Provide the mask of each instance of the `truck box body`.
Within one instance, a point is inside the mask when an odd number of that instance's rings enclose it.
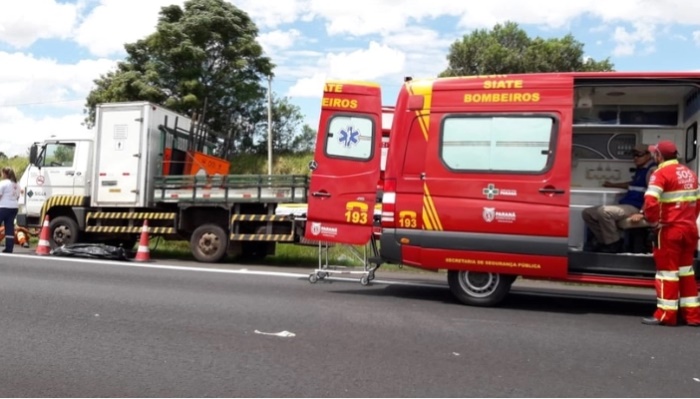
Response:
[[[125,104],[121,103],[99,104],[96,109],[96,147],[97,151],[94,166],[95,183],[92,188],[91,199],[91,206],[130,207],[147,207],[153,205],[153,182],[155,177],[163,173],[163,134],[159,128],[167,121],[171,124],[177,123],[177,128],[186,131],[191,129],[191,120],[159,106],[144,102]],[[187,139],[171,136],[168,148],[187,151]]]

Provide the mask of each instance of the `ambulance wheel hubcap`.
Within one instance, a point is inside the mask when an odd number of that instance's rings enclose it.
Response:
[[[464,271],[466,272],[460,272],[459,281],[463,290],[471,296],[476,297],[486,297],[492,294],[496,290],[499,285],[499,275],[494,273],[472,272]]]

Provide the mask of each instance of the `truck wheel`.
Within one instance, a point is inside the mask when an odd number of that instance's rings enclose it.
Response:
[[[50,245],[52,249],[65,245],[69,245],[78,242],[79,234],[79,229],[77,223],[73,218],[65,216],[60,216],[50,221],[49,227],[50,235]]]
[[[451,271],[448,271],[448,282],[451,292],[464,304],[475,306],[494,306],[501,302],[508,293],[516,276],[504,275],[495,273],[464,271]]]
[[[242,244],[242,248],[241,259],[248,261],[261,261],[265,259],[268,254],[269,250],[269,246],[274,243],[268,242],[246,242]],[[266,234],[266,226],[260,226],[255,230],[255,234]]]
[[[190,240],[190,245],[193,256],[200,262],[213,263],[218,262],[224,258],[228,248],[229,240],[223,228],[214,224],[206,224],[197,228],[193,233]]]

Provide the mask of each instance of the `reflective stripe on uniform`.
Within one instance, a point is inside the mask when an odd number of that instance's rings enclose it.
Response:
[[[659,200],[661,203],[674,202],[693,202],[697,201],[697,190],[681,190],[675,191],[664,192],[660,194]]]
[[[664,310],[677,310],[679,301],[677,300],[669,300],[665,299],[657,298],[657,307]]]
[[[645,192],[646,188],[642,186],[628,186],[628,191]]]
[[[649,185],[645,193],[645,195],[649,195],[654,197],[658,199],[663,191],[663,188],[658,186],[653,185]]]
[[[692,266],[682,266],[680,267],[679,268],[679,277],[695,276],[694,275],[694,270]]]
[[[679,273],[676,271],[657,271],[656,275],[656,279],[660,280],[671,281],[679,281]]]
[[[692,296],[694,297],[684,297],[680,298],[680,306],[683,307],[700,307],[700,301],[697,296]]]

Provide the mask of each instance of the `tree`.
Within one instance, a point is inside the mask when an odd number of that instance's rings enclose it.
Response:
[[[544,39],[539,37],[531,38],[515,23],[507,21],[504,25],[496,24],[491,32],[484,29],[476,30],[453,43],[447,55],[448,67],[439,76],[455,76],[546,72],[595,71],[613,71],[613,64],[607,59],[599,61],[584,57],[583,44],[575,40],[570,33],[561,38]]]
[[[306,123],[302,128],[301,133],[295,137],[293,144],[293,151],[299,153],[310,153],[314,151],[316,142],[317,135],[317,131],[308,125]]]
[[[269,58],[262,55],[262,48],[256,40],[258,29],[246,13],[224,0],[189,0],[184,3],[184,9],[174,5],[161,8],[155,33],[133,43],[125,44],[127,58],[117,64],[117,69],[94,81],[96,86],[88,95],[85,108],[87,126],[93,126],[95,116],[95,104],[122,101],[151,101],[191,117],[198,117],[215,132],[220,143],[220,156],[228,157],[236,149],[232,142],[248,142],[252,135],[250,126],[257,126],[265,116],[266,90],[261,81],[272,76],[273,65]]]
[[[307,125],[303,125],[301,133],[297,133],[299,125],[302,123],[303,117],[298,106],[291,104],[287,98],[275,98],[273,95],[272,114],[273,138],[272,145],[274,153],[287,153],[308,152],[313,148],[316,135],[316,132]],[[256,147],[258,153],[266,153],[267,149],[267,119],[264,124],[261,124],[259,132],[261,138],[259,143]]]

